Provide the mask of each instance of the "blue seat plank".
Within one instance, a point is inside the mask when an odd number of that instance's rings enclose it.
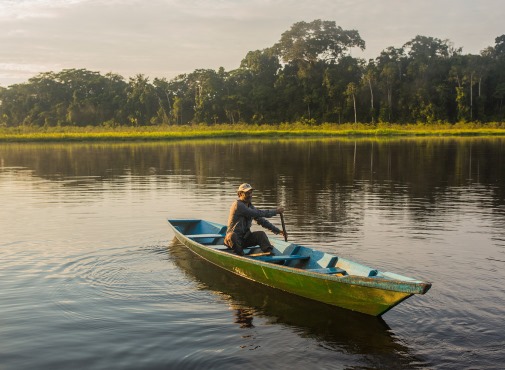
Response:
[[[293,255],[280,255],[276,256],[261,256],[254,259],[260,260],[266,262],[276,262],[280,261],[297,260],[306,260],[310,258],[309,256]]]
[[[218,234],[195,234],[193,235],[187,235],[185,236],[192,239],[205,238],[224,238],[225,236],[226,235]]]
[[[344,270],[336,267],[331,267],[327,268],[311,269],[307,269],[307,271],[319,273],[328,274],[337,274],[339,273],[344,274],[348,273]]]
[[[234,250],[225,245],[217,245],[213,246],[213,248],[218,250],[225,251],[234,252]],[[252,246],[248,247],[244,247],[243,250],[246,255],[250,253],[255,249],[259,248],[259,246]]]

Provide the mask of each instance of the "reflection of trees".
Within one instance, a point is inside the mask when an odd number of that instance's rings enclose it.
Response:
[[[0,146],[0,160],[4,167],[25,167],[33,171],[34,175],[50,179],[91,177],[99,181],[125,182],[148,181],[162,187],[170,182],[201,189],[211,184],[220,186],[224,194],[234,194],[234,187],[245,180],[261,190],[256,203],[269,204],[281,203],[300,219],[290,221],[304,224],[323,219],[334,225],[345,227],[358,227],[367,197],[372,195],[382,201],[405,208],[414,201],[423,203],[428,211],[433,204],[441,201],[449,190],[477,185],[489,191],[496,205],[505,204],[505,152],[504,139],[460,138],[430,139],[360,140],[231,140],[109,144],[8,144]],[[324,232],[324,227],[317,221],[313,229]]]

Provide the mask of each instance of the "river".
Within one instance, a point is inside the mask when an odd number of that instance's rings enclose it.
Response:
[[[218,140],[142,143],[0,144],[0,369],[308,369],[501,369],[505,361],[505,290],[502,285],[505,278],[505,138],[404,138],[400,139]],[[381,269],[434,283],[427,295],[413,296],[378,319],[309,301],[246,281],[199,260],[176,241],[166,222],[167,218],[200,218],[225,223],[239,183],[250,182],[256,189],[253,201],[258,208],[286,207],[285,224],[291,240]]]

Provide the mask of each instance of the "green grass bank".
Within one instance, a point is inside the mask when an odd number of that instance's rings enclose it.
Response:
[[[275,125],[253,125],[239,124],[164,126],[156,126],[134,127],[126,126],[112,127],[76,127],[72,126],[60,127],[37,127],[23,126],[12,128],[0,128],[0,142],[56,142],[89,141],[151,141],[201,139],[212,138],[259,137],[375,137],[418,136],[505,136],[505,121],[485,124],[473,123],[441,124],[416,124],[394,125],[381,123],[377,124],[337,124],[327,123],[319,125],[314,125],[303,123],[287,123]]]

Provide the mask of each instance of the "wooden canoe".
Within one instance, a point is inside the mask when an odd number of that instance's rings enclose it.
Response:
[[[247,279],[300,296],[328,304],[375,316],[380,316],[414,294],[425,294],[431,287],[431,283],[421,281],[408,277],[389,272],[383,272],[353,261],[303,246],[270,237],[270,241],[274,247],[274,256],[264,255],[259,248],[249,248],[244,256],[239,256],[223,244],[227,226],[212,222],[198,219],[172,219],[168,221],[178,240],[198,256],[220,267]]]

